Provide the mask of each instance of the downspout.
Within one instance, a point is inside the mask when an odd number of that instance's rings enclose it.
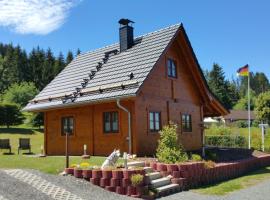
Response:
[[[128,138],[127,136],[128,142],[128,151],[131,156],[132,152],[132,144],[131,129],[131,114],[129,110],[124,107],[120,104],[120,99],[117,99],[117,106],[121,109],[125,111],[127,114],[128,112]]]

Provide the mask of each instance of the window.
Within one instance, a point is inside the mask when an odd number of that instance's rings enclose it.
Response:
[[[150,131],[156,132],[157,131],[161,130],[161,113],[159,112],[150,112],[149,115],[149,123]]]
[[[169,77],[177,78],[175,77],[177,77],[176,66],[176,65],[174,61],[175,60],[169,59],[167,61],[167,73]]]
[[[191,115],[187,114],[183,114],[182,117],[182,130],[185,132],[192,132],[192,122]]]
[[[107,133],[115,133],[119,132],[119,127],[118,112],[104,112],[103,116],[104,132]]]
[[[67,132],[70,135],[74,135],[74,117],[70,116],[66,117],[62,117],[61,122],[61,135],[66,135]]]

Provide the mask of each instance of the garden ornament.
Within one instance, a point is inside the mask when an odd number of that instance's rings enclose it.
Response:
[[[120,156],[120,150],[114,150],[110,155],[103,163],[101,167],[101,169],[105,169],[107,167],[115,166],[116,163]]]

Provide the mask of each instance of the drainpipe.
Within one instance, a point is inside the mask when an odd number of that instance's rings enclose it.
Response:
[[[125,111],[127,114],[128,112],[128,135],[127,139],[128,139],[129,152],[130,156],[132,153],[132,144],[131,129],[131,114],[129,110],[124,107],[120,104],[120,99],[117,99],[117,106],[121,109]]]

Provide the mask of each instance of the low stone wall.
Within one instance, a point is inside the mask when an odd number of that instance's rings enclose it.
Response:
[[[186,190],[200,186],[214,183],[238,177],[255,170],[263,167],[270,166],[270,154],[258,157],[254,157],[231,162],[219,163],[209,167],[203,162],[191,162],[176,164],[169,164],[154,162],[145,162],[145,165],[156,171],[159,171],[163,177],[170,175],[172,176],[171,182],[179,185],[181,190]],[[126,169],[105,170],[95,169],[91,170],[87,169],[66,168],[65,172],[77,178],[82,178],[109,191],[124,195],[128,195],[134,197],[143,197],[152,199],[153,196],[141,196],[147,191],[150,184],[149,177],[145,176],[145,169],[132,169],[124,170]],[[134,188],[131,184],[131,176],[134,174],[140,174],[144,176],[144,182],[139,186]]]
[[[178,164],[170,164],[158,163],[152,162],[147,164],[155,170],[161,172],[163,176],[173,175],[172,183],[178,183],[182,188],[184,190],[214,183],[234,178],[241,176],[247,173],[263,167],[270,166],[270,155],[263,155],[265,156],[256,157],[235,161],[233,162],[219,163],[212,167],[208,167],[202,162],[190,162]]]
[[[141,185],[137,187],[133,187],[131,184],[131,176],[134,174],[140,174],[144,176],[145,178],[145,171],[142,169],[139,170],[135,169],[127,169],[129,170],[122,169],[110,170],[92,169],[94,170],[86,169],[66,168],[65,171],[68,174],[72,175],[77,178],[82,178],[86,180],[91,182],[93,184],[101,187],[109,191],[119,193],[117,194],[127,195],[135,197],[139,197],[142,195],[143,191],[147,185],[145,179]]]

